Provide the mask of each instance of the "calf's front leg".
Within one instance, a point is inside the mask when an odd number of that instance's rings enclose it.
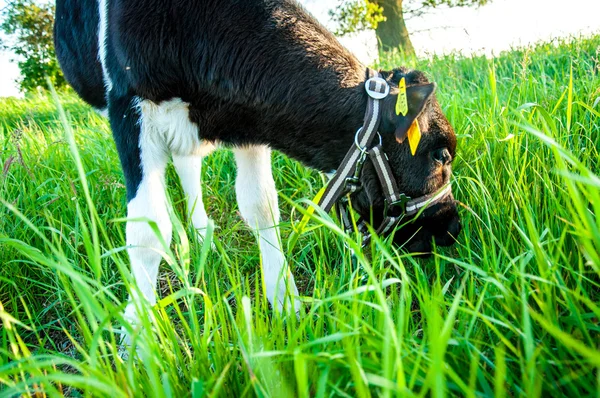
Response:
[[[242,216],[249,226],[254,230],[257,235],[261,253],[262,270],[267,298],[276,311],[281,311],[282,309],[299,311],[301,305],[297,299],[298,293],[293,276],[286,263],[281,248],[278,225],[280,216],[278,206],[277,194],[271,168],[271,150],[265,146],[250,146],[233,149],[237,165],[236,192],[238,205]]]

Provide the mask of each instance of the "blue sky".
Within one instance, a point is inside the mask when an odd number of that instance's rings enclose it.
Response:
[[[435,53],[439,54],[454,51],[460,51],[466,54],[477,53],[496,54],[511,47],[553,38],[581,34],[600,33],[600,0],[495,0],[482,8],[440,9],[421,17],[409,20],[407,24],[417,51],[421,56]],[[14,82],[19,73],[17,65],[11,62],[12,54],[0,51],[0,96],[18,95],[18,91]],[[365,63],[370,63],[376,54],[374,33],[369,32],[340,40]],[[337,0],[300,0],[325,26],[332,27],[327,12],[331,8],[337,4]],[[5,6],[7,0],[0,0],[0,9]]]

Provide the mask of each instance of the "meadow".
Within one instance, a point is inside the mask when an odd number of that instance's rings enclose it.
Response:
[[[203,173],[205,204],[213,221],[206,241],[199,243],[185,215],[185,201],[173,169],[168,169],[169,193],[173,206],[174,242],[165,252],[158,289],[161,299],[154,308],[142,304],[144,324],[132,331],[137,350],[122,358],[118,353],[118,341],[127,292],[133,289],[124,244],[125,188],[107,121],[69,93],[0,100],[0,396],[216,397],[221,396],[297,397],[444,396],[543,396],[600,397],[600,35],[545,43],[504,53],[493,59],[453,55],[414,63],[438,84],[437,96],[458,137],[453,186],[456,199],[460,201],[463,230],[455,247],[435,248],[430,258],[413,257],[387,240],[376,239],[364,250],[358,250],[359,235],[343,233],[334,214],[316,216],[302,229],[300,223],[305,208],[324,183],[324,177],[277,153],[273,160],[282,211],[282,240],[298,284],[305,312],[300,318],[272,313],[263,293],[258,246],[236,211],[234,186],[235,170],[231,153],[218,152],[205,159]],[[382,63],[381,68],[400,63],[394,59]]]

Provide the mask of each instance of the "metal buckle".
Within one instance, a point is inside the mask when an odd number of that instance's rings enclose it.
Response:
[[[396,201],[389,203],[387,199],[384,202],[384,217],[390,216],[396,218],[406,214],[406,204],[412,199],[406,195],[402,193],[398,196],[401,197]],[[390,211],[400,206],[400,211],[398,214],[390,215]]]
[[[388,96],[390,91],[390,87],[386,80],[378,76],[379,77],[373,77],[369,79],[365,82],[365,89],[369,96],[374,99],[380,100]],[[383,92],[371,89],[370,86],[372,82],[373,82],[383,90]]]
[[[358,141],[359,136],[363,128],[364,127],[360,127],[357,131],[355,135],[355,146],[359,149],[360,153],[360,157],[357,161],[354,172],[352,176],[346,178],[344,184],[347,191],[355,192],[361,188],[360,175],[361,172],[368,155],[368,151],[366,147],[361,147]],[[380,146],[382,141],[381,134],[377,133],[380,141]],[[350,187],[350,189],[347,188]]]
[[[367,157],[367,152],[361,150],[361,154],[356,164],[355,169],[353,175],[345,179],[345,188],[351,187],[350,190],[354,192],[361,188],[362,185],[360,181],[360,174]]]
[[[345,189],[346,192],[351,193],[357,192],[362,186],[360,182],[359,178],[352,176],[354,177],[350,177],[346,178],[344,183]]]

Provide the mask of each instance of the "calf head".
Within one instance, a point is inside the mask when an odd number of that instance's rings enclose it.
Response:
[[[452,172],[451,164],[455,155],[456,143],[455,133],[440,107],[435,97],[435,84],[431,83],[422,72],[397,69],[390,72],[380,72],[381,76],[386,79],[391,87],[391,94],[383,102],[381,124],[379,130],[382,140],[383,149],[387,156],[400,192],[412,198],[421,197],[436,192],[449,183]],[[415,218],[406,217],[399,223],[402,227],[395,232],[394,242],[409,251],[425,253],[430,251],[434,240],[438,246],[448,246],[453,243],[461,229],[455,200],[451,194],[442,201],[425,209]],[[379,179],[371,162],[366,162],[361,175],[363,189],[354,194],[352,198],[353,207],[365,220],[372,220],[372,225],[377,226],[383,221],[385,208],[384,195]],[[404,116],[396,113],[396,104],[398,96],[398,87],[403,77],[406,84],[406,94],[409,112]],[[422,134],[414,156],[411,150],[407,137],[407,130],[417,119]]]

